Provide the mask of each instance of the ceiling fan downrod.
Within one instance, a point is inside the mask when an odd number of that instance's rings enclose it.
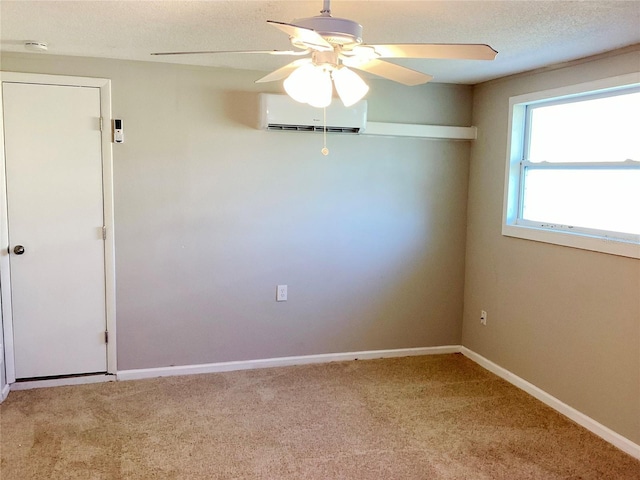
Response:
[[[320,12],[322,16],[331,16],[330,0],[324,0],[323,3],[323,8]]]

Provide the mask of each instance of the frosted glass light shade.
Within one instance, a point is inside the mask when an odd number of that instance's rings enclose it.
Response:
[[[284,88],[288,95],[296,101],[320,108],[328,106],[331,102],[334,82],[339,96],[345,106],[349,107],[363,98],[369,90],[369,86],[364,82],[360,76],[345,66],[341,66],[330,73],[326,68],[309,63],[302,65],[293,71],[284,82]]]
[[[356,103],[364,97],[369,90],[369,86],[354,72],[346,67],[343,66],[333,71],[332,76],[338,94],[344,105],[348,107]]]
[[[308,102],[312,107],[323,108],[327,106],[331,103],[333,90],[333,85],[331,79],[330,73],[322,68],[316,66],[316,71],[313,80],[309,85],[309,96]]]
[[[302,103],[307,103],[315,107],[322,108],[328,106],[331,102],[332,92],[333,88],[330,73],[323,68],[312,64],[307,64],[301,66],[292,72],[284,82],[283,85],[288,95],[295,100]]]
[[[301,103],[307,103],[309,99],[310,93],[309,84],[314,75],[315,66],[309,63],[301,66],[295,70],[284,80],[283,85],[285,90],[290,97]]]

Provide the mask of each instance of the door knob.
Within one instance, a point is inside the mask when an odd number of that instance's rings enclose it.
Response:
[[[13,250],[14,254],[18,255],[22,255],[25,251],[25,248],[21,245],[16,245]]]

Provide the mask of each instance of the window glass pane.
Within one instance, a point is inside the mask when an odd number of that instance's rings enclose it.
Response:
[[[569,226],[589,228],[634,234],[640,234],[640,169],[621,169],[615,170],[593,169],[526,169],[522,219]]]
[[[640,92],[624,94],[554,105],[531,107],[530,132],[528,161],[535,162],[622,162],[628,159],[640,161]]]

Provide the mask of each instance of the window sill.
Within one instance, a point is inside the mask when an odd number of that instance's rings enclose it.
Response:
[[[616,240],[609,238],[579,234],[563,231],[555,230],[519,225],[507,225],[503,224],[502,231],[502,235],[535,241],[598,252],[608,254],[640,259],[640,244]]]

